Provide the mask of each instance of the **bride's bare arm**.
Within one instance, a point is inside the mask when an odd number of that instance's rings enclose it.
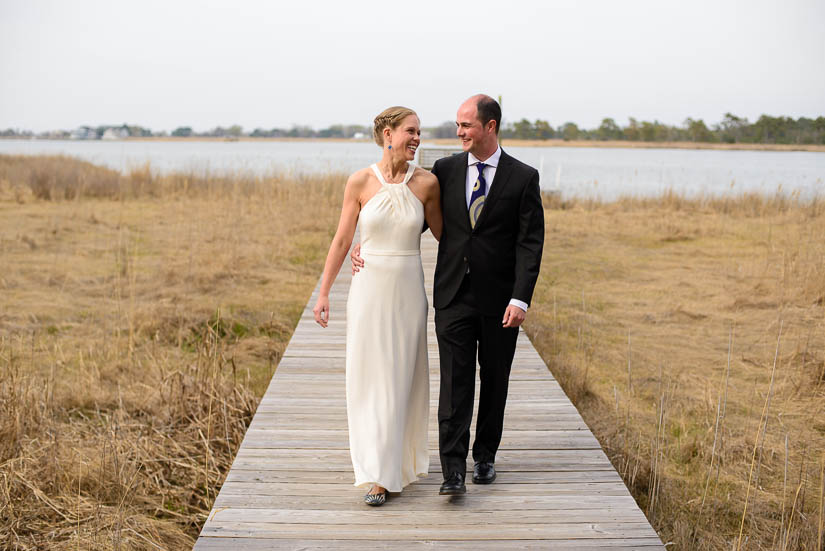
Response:
[[[342,209],[337,230],[330,247],[325,263],[318,300],[313,310],[316,322],[326,328],[329,320],[329,293],[332,285],[343,263],[353,239],[360,211],[360,198],[365,179],[359,173],[355,173],[348,179],[345,189]]]

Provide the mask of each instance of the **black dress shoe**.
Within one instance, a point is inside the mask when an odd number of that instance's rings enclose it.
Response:
[[[472,479],[474,484],[491,484],[496,478],[496,472],[493,462],[488,462],[482,461],[480,462],[476,462],[474,466],[474,470]]]
[[[454,472],[448,475],[440,487],[439,495],[460,495],[466,493],[466,488],[464,480],[466,476],[462,473]]]

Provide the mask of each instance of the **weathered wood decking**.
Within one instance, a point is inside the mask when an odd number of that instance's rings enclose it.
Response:
[[[466,496],[450,498],[437,495],[441,477],[437,448],[436,407],[439,387],[438,356],[431,311],[429,327],[429,351],[431,390],[430,443],[431,454],[430,475],[409,487],[379,508],[369,508],[362,503],[363,489],[354,488],[348,446],[344,383],[345,304],[350,280],[348,260],[331,293],[332,320],[326,331],[315,325],[311,309],[317,297],[317,288],[309,302],[253,420],[194,550],[333,549],[576,549],[663,549],[661,542],[589,430],[524,334],[520,334],[512,373],[502,446],[497,457],[498,480],[490,486],[469,485]],[[428,296],[431,294],[436,244],[428,232],[421,241]]]

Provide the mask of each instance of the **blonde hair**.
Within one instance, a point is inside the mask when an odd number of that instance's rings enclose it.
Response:
[[[401,106],[394,106],[386,109],[376,116],[374,120],[373,136],[376,143],[383,148],[383,130],[388,127],[393,130],[398,127],[403,119],[411,115],[417,116],[417,113],[411,109]]]

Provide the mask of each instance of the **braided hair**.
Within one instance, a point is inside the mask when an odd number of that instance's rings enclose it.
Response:
[[[394,106],[386,109],[376,116],[374,120],[373,136],[376,143],[383,148],[384,144],[383,130],[388,127],[393,130],[398,127],[403,119],[411,115],[418,115],[411,109],[400,106]]]

